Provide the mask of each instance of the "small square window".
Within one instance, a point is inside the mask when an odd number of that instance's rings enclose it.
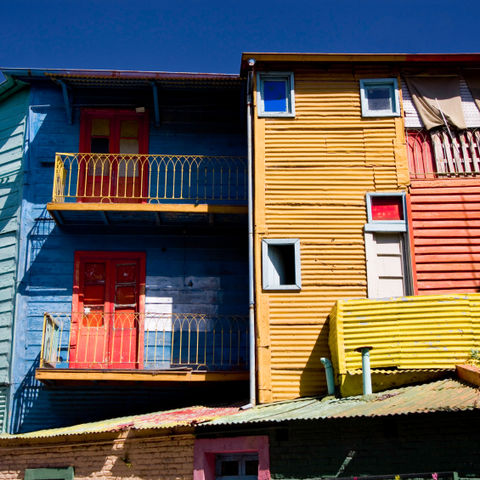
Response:
[[[399,116],[400,112],[398,89],[398,84],[396,78],[389,78],[385,79],[364,79],[360,80],[360,87],[362,114],[363,117],[376,117]]]
[[[301,290],[300,246],[300,241],[297,239],[264,239],[262,243],[263,277],[263,288],[266,290]]]
[[[274,72],[268,73],[258,73],[257,77],[258,91],[257,97],[258,113],[260,117],[294,117],[295,113],[294,108],[294,82],[293,73]]]
[[[378,231],[405,232],[407,228],[406,221],[406,195],[402,192],[395,192],[391,193],[366,193],[367,219],[368,223],[365,226],[365,231]]]

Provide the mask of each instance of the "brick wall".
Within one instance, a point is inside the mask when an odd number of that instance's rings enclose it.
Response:
[[[193,477],[193,453],[194,437],[190,435],[179,435],[164,437],[132,438],[122,438],[121,434],[118,438],[106,440],[90,439],[75,443],[69,438],[68,443],[43,445],[38,442],[20,446],[0,446],[0,480],[9,480],[24,479],[25,468],[56,468],[74,466],[76,480],[91,478],[103,480],[113,479],[144,480],[187,480]]]

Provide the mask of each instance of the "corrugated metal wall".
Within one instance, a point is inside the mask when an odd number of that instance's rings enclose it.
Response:
[[[480,180],[472,179],[459,180],[453,179],[412,182],[410,200],[414,242],[414,251],[417,276],[418,294],[456,293],[474,293],[480,291]]]
[[[440,295],[405,297],[389,299],[359,299],[338,301],[330,316],[330,343],[332,350],[334,367],[338,374],[357,373],[361,370],[361,354],[354,350],[359,347],[368,345],[373,347],[370,353],[371,368],[378,369],[394,367],[399,370],[414,369],[453,369],[457,363],[463,363],[470,358],[471,350],[478,348],[480,337],[479,313],[480,309],[480,294],[470,295]]]
[[[318,358],[328,354],[326,319],[333,304],[338,298],[367,296],[363,228],[366,221],[365,192],[393,191],[403,188],[409,182],[401,118],[367,119],[361,117],[359,87],[359,79],[397,76],[392,71],[350,65],[326,67],[317,70],[295,69],[295,118],[255,118],[255,182],[256,270],[261,272],[260,243],[262,238],[299,238],[301,242],[302,288],[300,292],[262,292],[260,274],[256,278],[259,376],[259,400],[263,402],[319,393],[325,389],[323,369]]]
[[[22,180],[22,165],[24,138],[27,108],[28,89],[13,95],[0,103],[0,385],[6,385],[9,381],[9,364],[10,360],[14,306],[17,253],[18,249],[17,244],[21,198]],[[0,388],[0,431],[2,431],[7,398],[7,388]]]

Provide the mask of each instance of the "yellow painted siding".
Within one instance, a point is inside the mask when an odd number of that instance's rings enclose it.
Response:
[[[452,369],[459,363],[463,363],[469,359],[471,350],[478,348],[480,340],[480,294],[450,295],[404,297],[389,299],[357,299],[338,302],[330,316],[330,342],[335,370],[339,376],[358,373],[361,369],[361,355],[354,350],[359,347],[368,345],[373,347],[370,353],[371,368],[378,369],[393,367],[400,371],[415,369]]]
[[[295,69],[295,118],[255,118],[255,222],[257,325],[259,383],[259,401],[264,402],[325,392],[325,377],[319,357],[329,355],[327,317],[337,298],[366,297],[366,272],[363,228],[366,221],[365,192],[393,191],[405,188],[408,178],[403,141],[396,136],[403,127],[402,121],[394,118],[362,119],[360,107],[359,79],[397,76],[386,67],[378,68],[339,65],[329,68],[322,66],[318,69]],[[262,292],[260,243],[262,238],[300,238],[302,286],[301,292]]]

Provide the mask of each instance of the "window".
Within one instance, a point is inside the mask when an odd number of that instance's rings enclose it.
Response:
[[[257,78],[257,87],[258,91],[257,95],[258,115],[261,117],[295,117],[294,98],[294,80],[293,73],[275,72],[258,73]]]
[[[221,454],[216,456],[216,472],[215,476],[216,480],[257,480],[258,476],[258,454]]]
[[[362,115],[364,117],[379,117],[400,116],[400,110],[398,88],[398,84],[396,78],[389,78],[385,79],[364,79],[360,80],[360,88]]]
[[[67,467],[65,468],[48,468],[26,469],[25,472],[25,480],[74,480],[74,471],[73,467]]]
[[[262,242],[263,283],[264,290],[301,290],[300,246],[299,239],[264,239]]]
[[[400,192],[393,193],[368,193],[366,198],[367,204],[367,214],[368,222],[365,226],[365,242],[368,294],[368,298],[377,298],[408,295],[412,292],[410,268],[410,262],[407,232],[406,209],[406,198],[404,193]]]
[[[225,437],[209,439],[196,439],[194,447],[194,463],[193,480],[270,480],[269,444],[267,436],[240,436],[236,437]]]

